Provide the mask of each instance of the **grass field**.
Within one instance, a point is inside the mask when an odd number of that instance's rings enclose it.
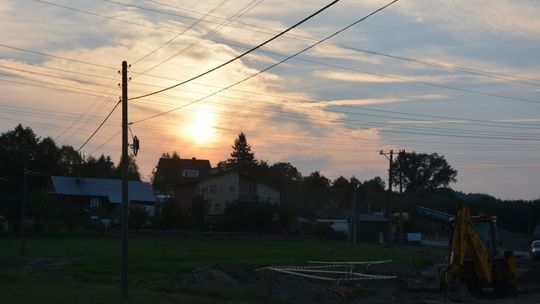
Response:
[[[119,239],[113,236],[79,235],[43,235],[30,237],[27,242],[27,256],[20,257],[20,239],[0,239],[0,303],[79,303],[212,303],[219,302],[242,303],[251,303],[255,296],[245,292],[240,293],[229,290],[217,290],[213,292],[181,289],[176,288],[174,282],[197,267],[211,266],[217,263],[225,263],[252,268],[274,265],[295,264],[302,264],[309,260],[354,261],[392,259],[418,264],[427,262],[407,252],[374,245],[351,246],[345,243],[268,239],[258,238],[191,236],[131,236],[129,244],[129,269],[130,299],[122,302],[119,293],[120,251]]]

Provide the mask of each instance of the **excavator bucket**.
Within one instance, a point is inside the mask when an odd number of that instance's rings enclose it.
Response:
[[[460,280],[459,280],[452,282],[447,283],[446,296],[451,302],[470,303],[475,302],[475,298],[471,295],[467,287],[467,285]]]

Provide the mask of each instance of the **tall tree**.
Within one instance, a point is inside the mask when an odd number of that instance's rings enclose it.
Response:
[[[309,176],[305,177],[303,181],[304,185],[304,189],[303,206],[307,212],[309,216],[315,216],[320,213],[327,203],[328,203],[331,183],[332,182],[318,171],[314,171]]]
[[[133,155],[129,155],[128,158],[128,180],[141,181],[141,176],[140,174],[138,165],[137,165],[135,157]],[[122,178],[122,168],[123,164],[121,159],[117,168],[116,166],[115,173],[115,178],[120,179]]]
[[[83,177],[96,178],[115,178],[115,173],[116,169],[115,165],[112,161],[110,156],[104,156],[103,154],[98,158],[90,156],[79,166],[78,166],[74,172],[74,175],[78,175]]]
[[[457,171],[450,166],[444,158],[436,153],[430,154],[409,152],[400,152],[393,167],[393,182],[397,185],[400,179],[400,171],[403,175],[403,185],[406,192],[417,191],[432,190],[441,187],[446,187],[451,183],[456,181]]]
[[[251,146],[247,142],[245,134],[242,131],[235,140],[233,147],[232,145],[233,150],[230,155],[232,155],[228,162],[235,163],[256,163],[254,154],[251,150]]]
[[[251,146],[247,142],[245,134],[242,131],[235,140],[232,149],[233,149],[230,155],[231,157],[225,162],[219,162],[218,165],[219,168],[225,170],[236,170],[241,172],[252,173],[255,171],[258,164],[253,152],[251,150]]]
[[[153,169],[151,181],[152,181],[152,186],[154,190],[164,193],[170,191],[174,186],[178,184],[179,180],[181,177],[179,173],[181,169],[181,158],[174,150],[172,154],[167,153],[163,153],[160,158],[158,163],[154,169]]]

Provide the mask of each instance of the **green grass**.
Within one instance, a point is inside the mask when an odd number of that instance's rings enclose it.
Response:
[[[228,290],[206,291],[202,294],[196,290],[177,290],[172,282],[195,268],[209,266],[219,263],[233,264],[251,268],[273,265],[294,264],[301,264],[309,260],[354,261],[392,259],[406,261],[412,263],[426,263],[425,259],[419,259],[405,252],[371,245],[352,246],[345,243],[281,240],[172,236],[131,236],[129,242],[129,263],[130,299],[125,303],[156,303],[156,299],[160,299],[158,303],[213,303],[217,297],[222,302],[250,302],[251,295]],[[0,303],[112,303],[119,302],[120,243],[118,238],[109,236],[81,235],[31,236],[27,242],[27,254],[24,258],[19,255],[20,241],[16,239],[0,239]]]

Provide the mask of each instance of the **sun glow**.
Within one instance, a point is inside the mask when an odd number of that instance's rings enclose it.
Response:
[[[190,120],[189,124],[186,126],[185,130],[188,136],[190,136],[195,142],[200,143],[206,143],[212,140],[214,136],[215,131],[214,127],[215,119],[215,114],[210,112],[209,109],[199,109],[195,114]]]

